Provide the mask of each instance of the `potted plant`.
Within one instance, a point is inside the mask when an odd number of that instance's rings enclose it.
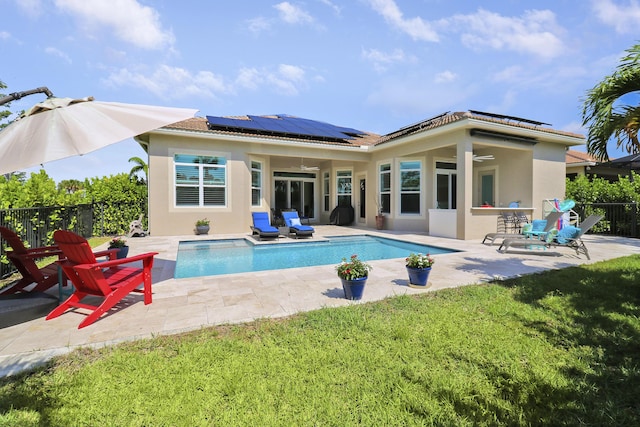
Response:
[[[427,286],[428,277],[435,259],[428,254],[425,255],[420,253],[416,254],[412,253],[406,259],[406,267],[409,277],[409,287],[423,288]]]
[[[118,259],[126,258],[128,254],[129,248],[127,244],[125,239],[120,237],[113,237],[109,243],[108,249],[118,249],[116,256],[117,260]]]
[[[336,266],[337,273],[341,280],[345,295],[346,298],[352,300],[361,300],[369,271],[371,271],[372,267],[358,258],[358,255],[354,254],[349,259],[343,258],[341,263]]]
[[[210,228],[209,223],[210,225],[210,221],[206,218],[202,219],[200,219],[196,221],[196,234],[200,235],[201,234],[206,234],[209,232]]]

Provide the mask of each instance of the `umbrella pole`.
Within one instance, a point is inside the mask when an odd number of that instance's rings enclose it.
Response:
[[[38,93],[45,93],[49,97],[53,97],[52,92],[46,87],[40,87],[38,88],[21,92],[16,92],[0,98],[0,105],[3,105],[12,101],[20,99],[26,96]]]

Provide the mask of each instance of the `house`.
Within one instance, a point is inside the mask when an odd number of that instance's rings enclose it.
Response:
[[[251,223],[251,211],[266,211],[272,214],[291,207],[310,219],[311,224],[328,224],[336,206],[351,206],[354,210],[354,224],[374,228],[379,211],[385,216],[385,228],[462,239],[476,239],[495,229],[500,212],[517,201],[519,210],[532,217],[542,217],[543,199],[563,198],[565,191],[565,154],[568,147],[585,144],[583,136],[553,129],[543,123],[521,118],[472,110],[464,112],[448,112],[383,135],[285,115],[193,118],[136,137],[149,154],[149,230],[155,235],[192,234],[197,219],[210,218],[212,234],[247,232]]]
[[[566,154],[566,166],[567,164],[566,174],[567,178],[574,179],[578,176],[585,175],[590,178],[596,176],[612,182],[618,181],[619,176],[628,176],[631,168],[619,167],[611,166],[611,162],[601,162],[587,153],[574,150],[568,150]],[[623,158],[618,160],[624,160]]]

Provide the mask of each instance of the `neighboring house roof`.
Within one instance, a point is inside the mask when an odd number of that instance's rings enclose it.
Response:
[[[599,162],[595,158],[587,153],[582,152],[573,150],[568,150],[566,153],[566,162],[568,166],[594,166]]]
[[[463,112],[447,112],[423,121],[402,128],[382,136],[373,133],[361,131],[351,128],[341,127],[322,122],[287,115],[243,116],[226,117],[212,116],[205,118],[193,118],[164,127],[168,129],[175,129],[218,134],[256,136],[281,140],[286,140],[345,146],[364,146],[379,145],[403,137],[438,128],[467,119],[472,119],[476,121],[509,126],[526,130],[533,130],[553,134],[559,136],[582,139],[583,135],[542,127],[548,124],[518,117],[482,112],[474,110]],[[322,130],[300,131],[297,124],[318,128]],[[535,142],[535,138],[523,135],[520,139],[526,139]]]

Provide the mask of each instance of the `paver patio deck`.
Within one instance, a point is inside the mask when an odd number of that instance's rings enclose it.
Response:
[[[119,303],[116,308],[88,327],[78,331],[77,327],[85,314],[79,312],[69,312],[47,322],[42,318],[0,329],[0,376],[11,375],[38,365],[53,357],[83,346],[100,346],[166,334],[173,334],[215,325],[248,322],[259,318],[282,317],[309,310],[370,302],[401,294],[414,294],[484,282],[542,271],[590,263],[637,253],[640,247],[640,240],[605,236],[586,236],[584,240],[590,252],[591,260],[577,256],[573,250],[566,248],[544,251],[512,251],[506,254],[497,252],[498,246],[485,246],[478,240],[468,241],[431,237],[425,234],[374,230],[355,227],[315,226],[314,240],[329,236],[366,234],[377,235],[461,250],[457,253],[436,255],[436,263],[429,277],[429,288],[425,290],[409,288],[403,259],[371,261],[372,269],[362,301],[346,301],[334,267],[339,261],[332,265],[182,279],[173,279],[179,241],[186,240],[251,237],[249,233],[238,235],[147,237],[128,239],[130,255],[151,251],[159,252],[155,259],[153,271],[153,304],[144,306],[141,295],[132,294]],[[305,243],[304,240],[282,238],[278,241]],[[279,244],[267,242],[256,242],[260,244]],[[55,288],[49,292],[57,293]]]

